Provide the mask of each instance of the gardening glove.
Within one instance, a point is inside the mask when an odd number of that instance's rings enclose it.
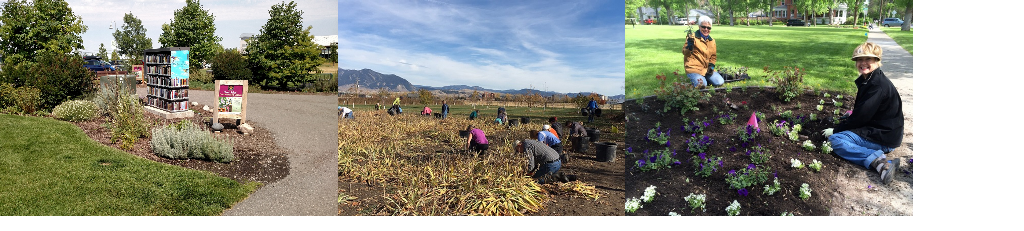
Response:
[[[689,36],[687,38],[687,44],[685,48],[686,51],[692,51],[692,49],[694,45],[694,38]]]
[[[831,137],[829,136],[833,135],[833,130],[835,129],[831,128],[827,128],[829,129],[824,129],[822,132],[823,135],[827,137],[825,138]]]
[[[715,64],[714,63],[710,63],[709,65],[709,69],[710,71],[714,71],[715,67]]]

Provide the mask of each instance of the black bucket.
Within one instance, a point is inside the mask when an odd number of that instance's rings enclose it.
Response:
[[[615,154],[617,145],[612,142],[604,142],[596,144],[596,160],[599,162],[613,162],[615,159]]]
[[[530,118],[528,117],[521,117],[521,119],[520,119],[522,124],[525,125],[530,123]]]
[[[573,149],[575,152],[580,153],[585,153],[588,151],[589,147],[589,143],[587,139],[587,137],[572,137]]]
[[[459,131],[459,136],[462,137],[468,137],[470,133],[470,131]]]
[[[520,121],[518,120],[510,119],[508,122],[508,126],[518,126]]]
[[[599,130],[595,128],[596,129],[588,129],[586,130],[588,134],[590,143],[591,142],[596,142],[598,141],[600,136],[600,132]]]
[[[602,109],[598,108],[596,108],[594,113],[595,115],[595,117],[601,117],[602,113]]]
[[[587,109],[585,108],[581,108],[580,111],[581,115],[584,116],[588,116],[589,114]]]

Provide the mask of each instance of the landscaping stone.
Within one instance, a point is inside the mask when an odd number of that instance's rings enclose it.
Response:
[[[243,132],[242,133],[247,135],[250,134],[254,131],[254,128],[248,124],[243,124],[239,126],[238,125],[238,129]]]
[[[212,129],[217,132],[222,131],[224,129],[224,125],[220,123],[215,123],[211,126],[211,130]]]

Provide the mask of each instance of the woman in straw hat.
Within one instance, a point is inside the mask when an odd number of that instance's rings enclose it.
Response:
[[[853,53],[852,60],[856,62],[856,68],[860,75],[854,82],[858,89],[854,106],[852,113],[834,129],[826,129],[826,135],[833,132],[829,139],[836,154],[843,158],[879,172],[881,180],[886,185],[894,179],[894,173],[899,167],[899,159],[888,160],[885,155],[901,145],[904,127],[904,118],[901,97],[893,84],[884,74],[880,68],[881,64],[882,49],[874,43],[867,42],[857,47]]]

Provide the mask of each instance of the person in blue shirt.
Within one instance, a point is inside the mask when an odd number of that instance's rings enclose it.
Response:
[[[566,158],[563,152],[563,148],[561,140],[555,135],[548,131],[541,131],[532,130],[530,133],[532,138],[537,140],[543,143],[551,148],[556,151],[559,155],[559,159],[565,162]]]
[[[445,119],[449,111],[449,106],[446,102],[446,100],[443,100],[442,103],[441,119]]]
[[[589,103],[587,108],[589,113],[588,114],[588,123],[592,123],[594,119],[595,115],[595,109],[597,109],[597,104],[596,100],[592,99]]]

